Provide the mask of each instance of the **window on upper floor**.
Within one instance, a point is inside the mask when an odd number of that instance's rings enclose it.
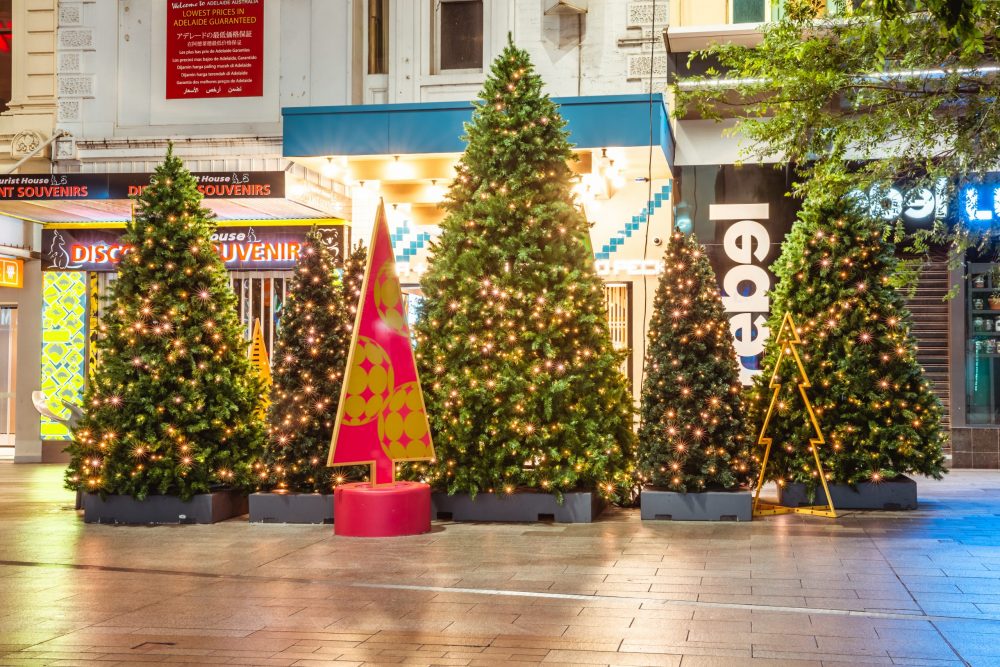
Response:
[[[481,71],[483,67],[484,51],[484,27],[483,0],[436,0],[434,21],[435,31],[435,63],[437,72],[468,70]]]
[[[12,90],[11,84],[12,78],[12,0],[0,0],[0,111],[5,111],[11,98]]]
[[[768,14],[769,4],[768,0],[730,0],[730,19],[733,24],[743,23],[756,23],[763,22]]]
[[[388,74],[388,0],[368,0],[368,74]]]
[[[817,17],[828,16],[832,16],[846,12],[849,13],[854,10],[859,8],[863,0],[808,0],[808,1]],[[784,17],[784,0],[770,0],[770,19],[776,21]]]

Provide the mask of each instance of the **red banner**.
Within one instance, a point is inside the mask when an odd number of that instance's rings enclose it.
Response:
[[[264,0],[168,0],[167,19],[166,99],[252,97],[263,96],[264,18]]]

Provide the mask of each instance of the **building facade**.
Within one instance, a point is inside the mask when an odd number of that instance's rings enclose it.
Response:
[[[0,288],[0,379],[13,367],[7,387],[0,382],[0,407],[5,394],[14,394],[11,419],[0,409],[0,444],[10,444],[0,454],[22,462],[58,460],[69,432],[61,422],[39,417],[39,409],[66,417],[65,401],[78,404],[92,360],[91,336],[122,250],[121,232],[132,212],[130,197],[140,191],[172,141],[175,151],[198,176],[208,205],[219,219],[218,248],[229,266],[248,332],[258,318],[270,340],[283,298],[285,282],[301,239],[310,224],[328,228],[330,242],[343,251],[349,240],[350,200],[345,185],[291,164],[281,152],[281,107],[298,103],[346,103],[351,99],[352,7],[348,1],[257,0],[211,3],[132,0],[12,1],[13,45],[9,110],[0,116],[0,166],[11,165],[0,190],[0,223],[27,251],[22,288]],[[5,338],[7,307],[14,313],[11,335]],[[4,5],[0,2],[0,42],[3,37]],[[18,155],[42,146],[21,163]]]
[[[550,93],[562,103],[578,158],[579,200],[590,222],[596,266],[603,278],[613,342],[630,353],[624,369],[638,397],[649,318],[664,239],[674,226],[695,230],[713,257],[746,383],[755,375],[769,333],[764,325],[773,278],[768,269],[796,213],[795,203],[784,197],[792,174],[764,166],[739,166],[739,138],[726,136],[727,125],[694,118],[670,119],[667,77],[691,52],[719,39],[754,45],[760,38],[760,22],[781,16],[781,3],[758,0],[227,0],[211,3],[134,0],[13,0],[0,4],[0,97],[9,71],[9,102],[0,117],[0,167],[11,173],[0,189],[0,261],[21,259],[22,287],[0,287],[0,454],[22,461],[58,460],[68,431],[58,422],[39,418],[32,392],[42,391],[41,406],[65,416],[63,401],[78,402],[91,362],[89,335],[99,321],[101,298],[113,280],[122,227],[131,214],[131,200],[171,143],[202,181],[207,202],[221,221],[218,242],[231,270],[248,331],[257,318],[273,336],[297,239],[312,224],[329,227],[337,248],[368,236],[377,202],[385,201],[401,277],[411,304],[420,300],[419,281],[442,216],[439,206],[463,147],[461,125],[496,56],[510,39],[529,52]],[[918,316],[921,358],[947,407],[959,465],[1000,465],[999,391],[984,329],[995,279],[992,267],[976,267],[980,279],[949,303],[939,298],[958,277],[939,264],[930,268],[911,307]],[[972,442],[985,443],[979,460],[972,461]],[[14,44],[5,70],[3,43]]]
[[[475,96],[508,37],[529,51],[550,92],[586,111],[606,96],[639,96],[619,101],[644,117],[627,142],[592,134],[579,150],[580,196],[591,222],[596,261],[605,278],[615,345],[633,351],[625,368],[639,389],[645,330],[660,244],[670,228],[672,142],[661,97],[666,77],[665,49],[658,33],[667,19],[666,2],[599,0],[225,0],[210,3],[161,0],[10,0],[13,35],[26,49],[12,49],[10,109],[0,116],[0,165],[10,164],[9,196],[0,187],[0,220],[25,261],[22,288],[0,288],[0,377],[10,375],[8,388],[0,382],[0,426],[0,455],[24,462],[59,460],[68,432],[63,424],[38,415],[38,408],[66,417],[64,402],[78,403],[92,362],[91,340],[121,247],[121,230],[131,214],[130,196],[139,191],[170,143],[202,183],[207,205],[219,216],[219,249],[227,258],[248,330],[257,318],[273,333],[296,240],[311,223],[329,226],[341,250],[354,238],[366,239],[377,200],[386,201],[401,271],[412,300],[419,300],[419,277],[441,214],[437,208],[462,149],[454,126],[436,138],[449,149],[413,145],[405,152],[318,152],[292,156],[283,147],[284,108],[358,108],[378,115],[385,106],[466,104]],[[3,396],[12,395],[8,425],[3,427]],[[5,307],[14,315],[9,337],[4,339]],[[33,153],[18,165],[20,144]],[[0,95],[3,91],[3,50],[0,44]],[[3,37],[4,3],[0,2],[0,42]],[[577,134],[589,133],[584,113]],[[12,139],[31,129],[28,143]],[[9,136],[12,158],[3,153]]]
[[[775,280],[768,270],[797,211],[797,204],[785,197],[794,174],[765,165],[739,166],[742,146],[739,136],[726,133],[736,122],[731,119],[721,123],[688,116],[673,121],[677,145],[674,175],[675,201],[712,254],[724,294],[728,289],[724,280],[733,269],[735,253],[759,265],[760,269],[743,269],[750,279],[741,306],[756,309],[749,317],[737,310],[732,324],[739,352],[760,350],[759,339],[769,333],[758,329],[768,309],[766,290]],[[968,255],[963,266],[949,267],[944,248],[933,249],[924,265],[915,292],[907,295],[920,362],[945,409],[945,426],[950,432],[954,467],[997,468],[1000,416],[998,412],[995,351],[996,315],[989,306],[997,273],[988,256]],[[671,24],[664,34],[671,74],[685,72],[689,54],[719,40],[753,47],[760,42],[763,21],[780,17],[780,3],[763,0],[680,0],[671,3]],[[985,219],[996,214],[991,207],[995,186],[983,186],[983,191],[963,189],[949,198],[942,184],[924,192],[909,207],[903,207],[905,185],[878,192],[859,193],[891,221],[900,220],[911,229],[926,228],[936,220],[954,220],[963,215]],[[746,229],[757,235],[759,254],[740,253],[741,248],[726,242],[726,238],[750,238],[733,232],[728,217],[739,217]],[[817,14],[835,11],[833,3],[817,2]],[[755,344],[748,347],[741,342],[749,337]],[[891,205],[883,212],[882,203],[888,201]]]

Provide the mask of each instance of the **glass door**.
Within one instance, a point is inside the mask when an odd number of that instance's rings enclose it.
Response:
[[[236,297],[238,312],[245,329],[246,341],[250,341],[255,320],[260,319],[265,345],[270,357],[272,353],[273,345],[292,273],[291,271],[234,271],[229,273]]]
[[[14,455],[15,419],[15,388],[16,366],[17,312],[16,306],[0,306],[0,459],[13,459]]]
[[[604,287],[605,304],[607,309],[609,330],[613,347],[617,350],[626,350],[630,355],[622,362],[621,371],[631,382],[632,378],[631,341],[632,336],[631,325],[632,316],[631,307],[631,283],[606,283]]]

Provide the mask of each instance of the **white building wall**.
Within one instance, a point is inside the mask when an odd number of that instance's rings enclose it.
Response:
[[[164,138],[209,138],[187,154],[193,159],[236,156],[280,158],[281,107],[347,104],[351,102],[352,17],[355,0],[269,0],[265,1],[264,96],[223,99],[167,100],[165,95],[166,21],[167,0],[62,0],[60,13],[59,68],[59,127],[72,132],[74,142],[60,150],[68,170],[80,169],[80,162],[161,157]]]
[[[666,74],[665,52],[659,34],[666,21],[666,0],[658,0],[656,13],[657,27],[654,31],[651,0],[590,0],[587,14],[580,16],[544,15],[542,0],[484,0],[484,73],[433,73],[433,0],[390,0],[389,71],[388,76],[364,74],[363,103],[404,103],[465,100],[476,97],[488,71],[490,62],[503,50],[510,32],[516,44],[528,51],[550,94],[554,96],[581,96],[638,93],[649,92],[650,48],[654,51],[653,70],[653,91],[663,91]]]

